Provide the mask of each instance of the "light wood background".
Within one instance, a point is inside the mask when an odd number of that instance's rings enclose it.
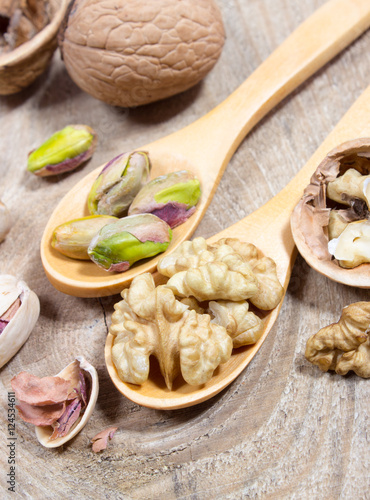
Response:
[[[41,315],[32,335],[16,356],[1,370],[0,453],[2,498],[69,499],[242,499],[370,499],[369,403],[370,383],[353,375],[324,374],[304,359],[306,339],[322,327],[338,319],[344,305],[369,298],[369,292],[336,284],[314,271],[298,256],[279,320],[253,361],[231,386],[209,401],[192,408],[166,412],[140,407],[121,396],[110,381],[105,366],[103,351],[107,329],[117,296],[100,299],[80,299],[57,292],[46,279],[39,256],[39,244],[45,224],[60,198],[85,174],[121,152],[155,140],[194,121],[224,99],[324,0],[218,0],[224,19],[227,38],[220,61],[202,83],[182,95],[137,109],[116,109],[95,100],[75,87],[56,53],[49,71],[28,89],[17,95],[0,98],[0,197],[13,213],[13,228],[5,242],[0,245],[0,272],[22,277],[40,297]],[[279,191],[306,162],[352,103],[370,83],[370,35],[369,31],[276,108],[249,135],[232,158],[214,198],[195,235],[209,237],[255,210]],[[37,443],[33,427],[16,418],[16,494],[6,492],[7,456],[7,397],[11,378],[23,369],[39,376],[55,374],[81,353],[97,368],[100,379],[100,393],[95,411],[85,429],[66,446],[55,450],[44,449]],[[70,123],[85,123],[98,130],[99,144],[92,161],[75,172],[48,179],[38,179],[25,171],[27,154],[55,131]],[[91,451],[90,438],[111,424],[120,428],[106,451],[96,455]]]

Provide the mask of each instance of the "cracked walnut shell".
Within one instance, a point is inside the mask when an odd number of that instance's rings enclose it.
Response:
[[[69,5],[71,0],[51,0],[45,3],[49,21],[44,27],[41,25],[36,26],[21,41],[25,42],[16,47],[11,44],[10,51],[1,53],[0,56],[0,95],[10,95],[18,92],[32,84],[36,78],[46,70],[57,47],[57,34]],[[43,1],[36,1],[35,6],[42,7]],[[3,22],[7,22],[6,16],[1,11]],[[38,31],[31,39],[32,31]],[[3,2],[3,6],[10,2]],[[11,2],[12,5],[17,2]]]
[[[231,357],[232,341],[224,327],[212,323],[209,314],[199,314],[184,304],[176,300],[171,290],[163,285],[156,287],[152,275],[147,273],[135,278],[130,287],[122,292],[123,300],[116,304],[109,333],[115,337],[112,349],[112,358],[120,378],[125,382],[140,385],[148,379],[150,366],[149,359],[152,354],[158,359],[160,369],[168,389],[171,390],[173,382],[180,373],[189,385],[200,385],[208,381],[219,364],[224,363]]]
[[[370,138],[359,138],[342,144],[330,151],[318,166],[303,194],[302,198],[293,211],[291,222],[293,237],[299,250],[308,263],[327,276],[339,282],[361,287],[367,282],[370,274],[370,253],[368,249],[370,209]]]
[[[336,323],[332,324],[323,328],[317,333],[308,339],[306,349],[305,356],[307,360],[316,365],[323,371],[334,370],[340,375],[346,375],[351,369],[359,376],[365,378],[370,378],[370,302],[358,302],[350,305],[344,308],[340,320]]]

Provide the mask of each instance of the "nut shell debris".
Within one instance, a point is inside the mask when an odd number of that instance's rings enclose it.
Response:
[[[0,368],[4,365],[13,357],[26,341],[31,333],[38,319],[40,311],[40,304],[37,295],[29,289],[28,285],[23,281],[11,275],[0,275]]]
[[[363,251],[367,238],[366,234],[361,234],[361,241],[357,240],[356,232],[361,221],[366,229],[370,215],[370,192],[369,188],[370,162],[370,138],[365,137],[346,142],[338,146],[328,153],[318,166],[294,211],[291,217],[291,226],[293,237],[298,249],[309,265],[331,279],[352,286],[368,288],[370,280],[369,254]],[[347,236],[353,232],[353,238]],[[339,245],[334,240],[342,241]]]

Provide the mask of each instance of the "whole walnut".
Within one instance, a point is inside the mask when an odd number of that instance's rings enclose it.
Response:
[[[59,37],[59,43],[65,65],[70,76],[79,87],[96,98],[116,106],[130,107],[145,104],[171,96],[190,88],[201,80],[212,68],[220,55],[224,42],[224,31],[221,14],[214,0],[74,0]]]

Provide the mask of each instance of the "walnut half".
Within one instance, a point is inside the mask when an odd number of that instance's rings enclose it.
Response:
[[[323,371],[334,370],[340,375],[346,375],[351,369],[359,376],[365,378],[370,378],[370,339],[369,335],[370,329],[370,302],[358,302],[350,305],[344,308],[340,320],[336,323],[332,324],[323,328],[317,333],[309,338],[307,342],[305,356],[307,360],[316,365]]]
[[[232,349],[232,341],[224,327],[211,322],[211,317],[207,314],[199,314],[187,305],[178,301],[170,289],[162,285],[156,288],[152,275],[148,272],[135,278],[130,287],[122,292],[123,300],[116,304],[109,333],[115,336],[112,352],[112,358],[119,376],[123,381],[139,385],[145,382],[149,375],[149,355],[153,355],[159,360],[160,370],[170,391],[174,380],[180,373],[189,385],[198,385],[206,383],[212,376],[215,369],[230,358]]]

